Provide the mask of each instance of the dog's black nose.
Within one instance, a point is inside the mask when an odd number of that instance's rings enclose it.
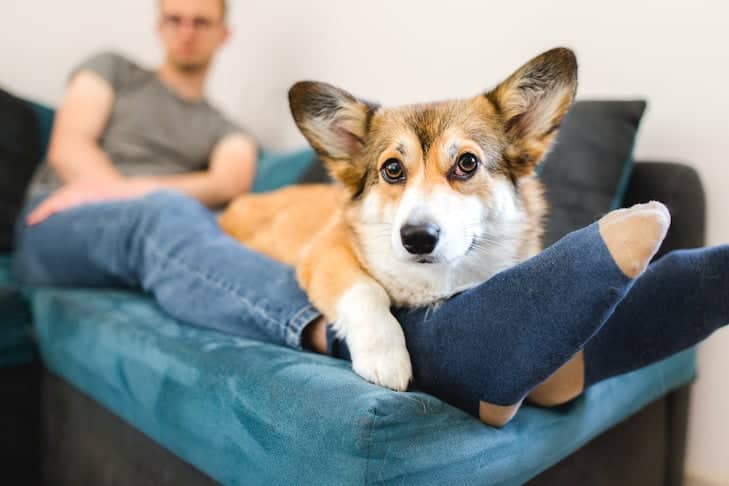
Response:
[[[419,255],[426,255],[431,253],[436,246],[439,238],[440,228],[436,225],[431,223],[414,225],[408,224],[401,227],[400,233],[403,246],[409,253]]]

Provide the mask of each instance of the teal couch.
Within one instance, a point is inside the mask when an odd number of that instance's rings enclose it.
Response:
[[[47,484],[253,484],[470,484],[515,485],[545,477],[542,473],[628,417],[689,383],[695,375],[695,350],[690,350],[647,368],[598,384],[572,403],[551,410],[527,406],[503,429],[490,428],[435,398],[419,392],[395,393],[362,381],[344,361],[229,336],[179,323],[161,311],[150,297],[124,290],[38,288],[29,290],[37,346],[45,369],[42,443],[44,476]],[[263,154],[264,165],[256,182],[256,190],[268,190],[292,181],[306,168],[312,154],[304,151],[293,154]],[[686,427],[679,422],[673,431],[661,424],[661,448]],[[673,463],[654,466],[667,472],[683,459],[680,453]],[[49,129],[49,111],[38,108]],[[286,165],[296,168],[283,178]],[[164,457],[151,465],[148,457]],[[630,450],[630,442],[616,446]]]
[[[149,297],[121,291],[43,289],[34,291],[32,299],[41,356],[47,367],[160,444],[221,483],[232,485],[273,484],[433,484],[519,485],[581,447],[591,439],[668,392],[690,381],[695,374],[693,349],[652,367],[596,385],[583,397],[566,406],[551,410],[527,407],[504,429],[489,428],[462,412],[422,392],[396,393],[362,381],[344,361],[233,337],[181,324],[164,314]]]

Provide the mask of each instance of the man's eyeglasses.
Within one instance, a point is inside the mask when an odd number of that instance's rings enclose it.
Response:
[[[178,15],[164,15],[162,18],[162,25],[173,30],[178,30],[186,24],[190,24],[194,31],[207,31],[221,23],[205,17],[184,18]]]

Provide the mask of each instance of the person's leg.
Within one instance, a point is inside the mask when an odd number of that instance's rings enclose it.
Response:
[[[81,287],[128,287],[134,283],[125,281],[102,266],[97,265],[90,257],[89,249],[95,243],[83,233],[75,230],[76,214],[93,218],[93,212],[73,210],[55,216],[36,226],[30,227],[25,222],[27,215],[44,200],[45,195],[33,199],[23,210],[18,218],[15,229],[15,242],[12,260],[14,278],[20,282],[35,285],[73,285]]]
[[[126,286],[141,288],[153,294],[162,308],[182,321],[232,334],[301,349],[301,329],[321,315],[310,305],[304,292],[298,286],[292,269],[244,247],[221,232],[211,212],[189,197],[166,190],[139,199],[88,205],[57,214],[37,226],[18,228],[15,273],[22,282],[32,285]]]
[[[536,389],[529,397],[538,405],[551,406],[571,400],[591,385],[614,376],[632,371],[668,357],[700,342],[716,330],[729,323],[729,244],[716,247],[674,251],[649,266],[599,332],[586,345],[583,352]]]
[[[608,318],[639,274],[643,271],[664,238],[670,217],[663,205],[652,203],[610,213],[597,223],[570,234],[534,258],[498,274],[479,286],[455,296],[433,310],[397,311],[396,316],[402,325],[412,360],[415,385],[447,401],[493,425],[503,424],[511,418],[527,394],[576,354]],[[330,331],[328,342],[331,354],[347,357],[346,343],[337,340]]]

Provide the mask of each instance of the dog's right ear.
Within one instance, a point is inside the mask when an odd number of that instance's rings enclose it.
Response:
[[[369,121],[377,106],[358,99],[347,92],[326,83],[303,81],[293,85],[289,91],[289,101],[291,112],[298,127],[324,162],[333,177],[350,187],[358,185],[367,167],[358,167],[353,159],[363,146],[365,136],[368,130]]]
[[[535,167],[542,159],[555,137],[560,124],[573,102],[577,85],[577,61],[573,52],[565,48],[556,48],[541,54],[524,65],[502,83],[485,95],[497,109],[503,120],[508,143],[504,154],[512,173],[516,177],[531,173]]]

